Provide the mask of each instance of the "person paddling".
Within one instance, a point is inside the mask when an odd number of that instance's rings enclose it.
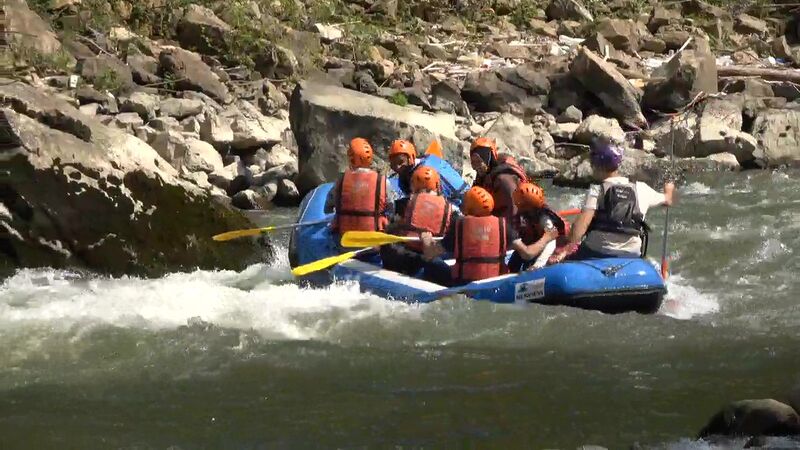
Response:
[[[333,197],[335,208],[335,215],[331,225],[334,232],[343,233],[350,231],[383,231],[388,222],[389,210],[386,203],[387,184],[386,177],[371,169],[373,158],[373,149],[367,140],[362,138],[354,138],[350,143],[347,151],[349,163],[349,167],[338,180],[333,190]]]
[[[673,205],[675,185],[670,180],[664,184],[664,193],[659,193],[643,182],[632,182],[627,178],[620,175],[618,170],[623,159],[624,151],[622,147],[607,141],[601,140],[594,142],[590,150],[590,160],[594,178],[601,183],[590,187],[581,213],[572,226],[568,244],[565,248],[554,255],[551,262],[559,262],[568,257],[572,259],[584,259],[614,257],[640,257],[646,254],[646,243],[649,227],[645,221],[645,215],[650,208],[661,205],[669,206]]]
[[[446,233],[450,226],[459,216],[459,211],[442,196],[440,176],[434,168],[422,166],[416,169],[411,178],[411,188],[413,192],[405,209],[403,219],[395,223],[390,224],[387,228],[387,233],[417,237],[423,232],[430,232],[432,236],[441,237]],[[384,268],[412,276],[416,274],[423,266],[425,262],[422,256],[422,244],[418,242],[410,242],[381,246],[381,255]]]
[[[518,210],[518,214],[514,218],[514,225],[524,244],[524,252],[515,251],[510,258],[508,265],[511,272],[519,272],[532,267],[538,268],[543,267],[556,248],[556,239],[560,237],[564,238],[567,236],[568,224],[553,210],[546,204],[544,190],[535,183],[526,182],[521,183],[513,195],[514,203]]]
[[[525,172],[511,156],[498,154],[497,146],[494,140],[486,137],[479,137],[472,143],[470,150],[470,159],[472,168],[476,171],[477,176],[473,185],[484,188],[491,193],[495,201],[495,208],[491,214],[504,217],[510,222],[517,213],[513,200],[513,195],[520,183],[528,181]]]

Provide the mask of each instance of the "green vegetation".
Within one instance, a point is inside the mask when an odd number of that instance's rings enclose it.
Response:
[[[32,47],[15,44],[11,44],[3,59],[10,59],[9,63],[13,67],[23,67],[28,66],[33,68],[39,73],[45,75],[58,74],[62,74],[70,72],[74,66],[74,60],[70,54],[63,49],[51,54],[42,53]]]
[[[407,96],[402,92],[398,91],[398,92],[394,93],[388,100],[392,103],[399,106],[407,106],[409,103]]]
[[[108,91],[115,95],[118,95],[122,89],[122,83],[117,73],[111,69],[104,69],[94,80],[94,87],[100,91]]]

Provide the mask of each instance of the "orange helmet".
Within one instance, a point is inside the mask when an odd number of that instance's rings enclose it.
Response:
[[[472,153],[479,149],[483,148],[487,148],[491,150],[492,159],[497,160],[498,156],[498,152],[496,143],[493,139],[485,137],[480,137],[474,140],[470,148],[470,153]]]
[[[538,209],[543,207],[545,203],[545,197],[544,190],[535,183],[525,182],[520,184],[513,194],[513,201],[517,207],[524,210],[533,209]]]
[[[414,145],[410,142],[406,140],[395,140],[391,145],[389,152],[389,157],[402,154],[408,156],[411,164],[415,163],[417,153]]]
[[[477,186],[472,188],[464,195],[464,212],[468,215],[482,217],[490,215],[494,209],[494,200],[491,194],[483,188]]]
[[[427,166],[423,166],[416,169],[413,173],[411,179],[411,184],[412,192],[416,193],[424,190],[437,191],[438,193],[440,186],[440,176],[436,170]]]
[[[373,159],[373,149],[367,140],[363,138],[353,138],[350,142],[348,149],[348,156],[351,168],[367,168],[371,166]]]

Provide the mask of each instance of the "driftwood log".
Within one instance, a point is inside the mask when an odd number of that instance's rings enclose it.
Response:
[[[766,80],[777,81],[786,81],[800,84],[800,70],[786,69],[777,69],[737,66],[718,66],[717,70],[720,77],[759,77]]]

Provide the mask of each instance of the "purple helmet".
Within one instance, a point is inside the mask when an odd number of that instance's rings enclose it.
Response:
[[[591,164],[608,170],[616,170],[620,165],[622,161],[624,153],[624,149],[620,146],[606,142],[598,142],[591,146],[590,155]]]

